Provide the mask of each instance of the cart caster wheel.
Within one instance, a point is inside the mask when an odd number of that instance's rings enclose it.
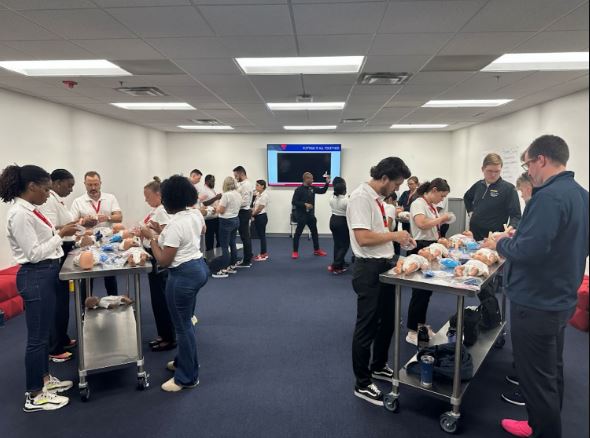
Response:
[[[391,394],[386,394],[384,397],[384,406],[386,410],[396,413],[399,409],[399,399]]]
[[[506,342],[505,338],[503,336],[499,338],[496,341],[494,346],[499,349],[503,348]]]
[[[86,388],[80,388],[80,397],[82,402],[88,402],[90,398],[90,391],[89,387],[84,387]]]
[[[139,377],[138,380],[137,389],[141,391],[142,391],[146,390],[149,386],[149,382],[147,378],[148,377]]]
[[[443,430],[444,431],[450,434],[454,434],[458,431],[459,422],[458,418],[456,418],[447,413],[441,415],[440,420],[440,426]]]

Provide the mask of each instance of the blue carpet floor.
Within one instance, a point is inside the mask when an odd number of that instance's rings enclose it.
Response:
[[[351,367],[351,339],[355,319],[356,305],[350,274],[335,277],[325,271],[330,259],[311,256],[311,243],[303,239],[299,261],[290,260],[290,239],[272,237],[269,241],[270,259],[225,280],[211,279],[198,295],[196,314],[199,318],[197,339],[201,366],[199,387],[176,394],[163,393],[158,386],[172,375],[163,366],[174,357],[172,352],[145,353],[146,367],[150,374],[151,388],[144,392],[136,391],[135,368],[129,368],[90,376],[91,402],[81,403],[77,390],[71,390],[71,404],[58,412],[23,413],[25,322],[22,315],[10,321],[0,331],[0,363],[2,390],[0,394],[0,434],[3,438],[50,437],[114,438],[119,437],[235,438],[296,437],[374,438],[379,437],[414,438],[447,436],[439,427],[438,416],[449,408],[447,403],[424,396],[421,392],[402,387],[400,413],[393,414],[353,397],[354,380]],[[510,338],[502,350],[493,350],[463,399],[462,437],[508,437],[498,423],[504,417],[525,418],[525,410],[500,401],[500,391],[511,389],[503,377],[512,370]],[[566,386],[563,412],[564,438],[588,437],[588,335],[568,327],[566,336],[565,363]],[[430,304],[429,321],[436,329],[454,312],[455,298],[435,294]],[[145,342],[156,336],[148,290],[144,289],[143,325]],[[64,364],[53,364],[50,371],[58,377],[77,380],[75,360]],[[401,353],[403,360],[411,356],[412,348],[404,342]],[[404,317],[410,295],[403,294],[403,313]],[[331,252],[331,239],[322,239],[322,245]],[[379,383],[382,390],[389,390],[388,385]]]

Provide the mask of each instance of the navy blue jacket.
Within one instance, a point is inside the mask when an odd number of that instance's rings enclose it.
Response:
[[[577,291],[582,281],[585,269],[586,259],[589,253],[589,193],[574,180],[574,172],[565,171],[547,180],[543,186],[534,189],[532,198],[527,205],[514,238],[500,240],[497,245],[497,250],[507,261],[505,272],[506,291],[510,300],[520,305],[546,311],[560,311],[572,309],[577,303]]]

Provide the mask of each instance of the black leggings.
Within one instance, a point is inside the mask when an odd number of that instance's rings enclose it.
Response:
[[[332,233],[334,242],[334,257],[332,267],[335,269],[343,269],[345,261],[345,257],[350,245],[350,240],[346,217],[342,216],[332,215],[330,219],[330,229]]]
[[[262,213],[254,216],[254,225],[259,238],[261,247],[260,252],[262,254],[267,254],[266,227],[268,222],[268,218],[266,213]]]
[[[426,316],[430,298],[433,291],[413,288],[411,299],[408,310],[407,329],[417,332],[418,324],[424,324],[426,321]],[[417,254],[419,250],[428,246],[437,241],[418,240],[416,248],[409,253],[412,254]]]
[[[212,218],[214,219],[209,219],[205,221],[206,226],[205,241],[205,247],[206,251],[210,251],[215,247],[220,247],[219,238],[219,218]]]

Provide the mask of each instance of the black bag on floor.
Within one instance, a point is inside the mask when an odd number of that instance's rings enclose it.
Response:
[[[478,309],[467,308],[464,310],[463,325],[464,328],[463,333],[464,336],[463,343],[466,346],[471,346],[475,344],[479,335],[479,329],[481,322],[481,315]],[[450,319],[449,324],[451,328],[456,330],[457,322],[457,316],[455,313]]]
[[[478,309],[481,316],[481,323],[480,323],[482,330],[489,330],[500,325],[502,319],[499,304],[495,294],[498,285],[494,283],[491,287],[482,289],[478,295],[480,302]]]
[[[449,380],[453,381],[454,373],[455,349],[455,343],[448,343],[422,349],[417,355],[418,361],[408,364],[406,370],[410,374],[420,375],[420,360],[423,355],[429,355],[433,356],[435,360],[434,364],[433,375],[433,379]],[[473,362],[470,353],[461,345],[461,352],[460,371],[461,381],[469,381],[473,376]]]

